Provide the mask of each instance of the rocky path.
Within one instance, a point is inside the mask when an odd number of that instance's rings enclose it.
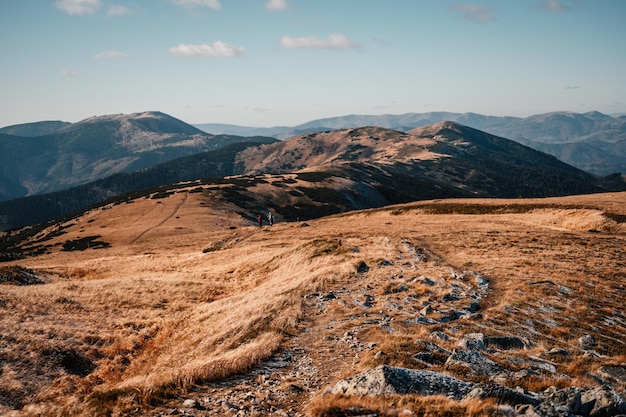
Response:
[[[248,416],[265,415],[302,416],[310,398],[341,378],[362,371],[364,361],[385,354],[380,348],[380,338],[407,329],[425,328],[427,332],[435,324],[446,324],[461,319],[480,320],[478,303],[487,293],[489,286],[487,280],[475,272],[456,271],[427,250],[416,246],[406,239],[394,241],[387,238],[371,239],[387,257],[372,260],[365,260],[358,265],[353,281],[338,283],[324,292],[304,294],[302,298],[303,308],[306,314],[302,333],[286,341],[283,350],[270,360],[256,367],[248,373],[219,382],[196,386],[192,392],[167,404],[154,415],[174,415],[201,416],[226,415]]]

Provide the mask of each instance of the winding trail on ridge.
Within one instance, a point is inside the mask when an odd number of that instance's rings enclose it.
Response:
[[[188,193],[184,193],[184,196],[181,202],[177,204],[172,213],[166,217],[161,221],[157,224],[153,226],[146,229],[129,242],[129,244],[133,244],[147,233],[150,231],[159,227],[176,215],[180,208],[184,205],[187,200],[189,195]]]

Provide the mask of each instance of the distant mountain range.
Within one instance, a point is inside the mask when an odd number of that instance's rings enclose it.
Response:
[[[350,115],[316,120],[292,127],[257,128],[222,124],[199,124],[195,126],[204,131],[216,134],[232,134],[244,136],[261,135],[284,139],[308,132],[322,131],[367,126],[378,126],[403,131],[443,121],[452,121],[502,137],[514,140],[537,150],[548,153],[567,163],[589,172],[599,175],[606,175],[617,172],[626,173],[626,116],[613,117],[597,112],[584,113],[560,112],[541,114],[524,118],[487,116],[473,113],[428,112],[430,113],[410,113],[398,115]]]
[[[239,142],[211,151],[180,158],[133,173],[121,173],[64,191],[9,201],[0,202],[0,230],[51,220],[85,209],[106,199],[117,204],[142,196],[153,198],[176,191],[179,182],[220,185],[222,200],[237,205],[243,213],[256,213],[262,208],[271,208],[284,219],[306,219],[350,210],[378,207],[417,200],[458,197],[538,197],[626,190],[626,183],[620,175],[598,177],[568,165],[551,156],[514,142],[453,122],[441,122],[405,132],[379,127],[363,127],[323,132],[314,132],[271,143]]]
[[[217,135],[209,134],[170,116],[159,112],[146,112],[127,115],[113,115],[93,117],[74,124],[63,122],[43,122],[0,128],[0,201],[65,189],[122,172],[130,172],[147,168],[172,159],[219,148],[232,143],[250,141],[271,143],[277,139],[267,137],[244,138],[232,135]]]

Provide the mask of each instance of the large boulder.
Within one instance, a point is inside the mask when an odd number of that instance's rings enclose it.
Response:
[[[611,389],[607,387],[602,387],[588,390],[582,393],[581,398],[582,406],[591,410],[588,414],[591,417],[607,417],[616,416],[622,414],[626,414],[626,401],[621,396]]]
[[[371,396],[400,394],[442,395],[459,400],[465,397],[473,388],[472,384],[460,380],[444,374],[425,370],[417,370],[383,365],[345,379],[325,390],[324,394],[340,394],[350,396]]]

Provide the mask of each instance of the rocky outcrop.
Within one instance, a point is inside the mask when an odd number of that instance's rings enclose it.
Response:
[[[353,376],[339,382],[326,390],[324,394],[361,395],[371,396],[397,394],[444,395],[459,400],[465,397],[473,388],[471,384],[441,373],[423,370],[416,370],[383,365],[370,370]]]
[[[512,389],[498,384],[471,383],[441,373],[424,370],[417,370],[383,365],[347,378],[326,389],[323,395],[336,394],[348,396],[380,396],[398,394],[443,395],[459,401],[493,398],[500,404],[508,404],[515,407],[516,415],[527,416],[559,417],[574,415],[578,416],[601,417],[617,416],[626,413],[626,400],[609,387],[603,387],[585,390],[575,387],[561,389],[551,387],[540,393],[530,393]]]

